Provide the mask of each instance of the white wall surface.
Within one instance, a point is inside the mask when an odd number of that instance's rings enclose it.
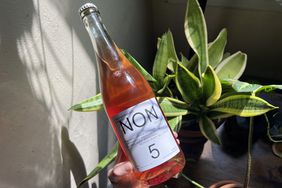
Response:
[[[86,0],[1,0],[0,7],[0,138],[0,188],[18,188],[27,187],[34,188],[65,188],[74,187],[86,174],[90,172],[111,146],[114,139],[110,129],[107,124],[107,120],[104,113],[85,113],[71,112],[67,110],[71,105],[98,92],[98,81],[93,51],[89,38],[76,11]],[[143,62],[148,62],[150,49],[149,40],[151,42],[148,19],[149,12],[147,1],[127,0],[98,0],[93,2],[99,7],[105,24],[110,34],[119,46],[126,49]],[[103,188],[107,186],[106,173],[93,179],[86,187],[99,187]]]

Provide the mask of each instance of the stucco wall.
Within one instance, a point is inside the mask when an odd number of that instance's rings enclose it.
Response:
[[[39,187],[45,188],[74,187],[97,163],[98,159],[102,158],[111,146],[114,139],[104,113],[80,113],[68,111],[70,105],[95,94],[98,90],[98,82],[93,51],[87,34],[77,13],[78,8],[86,1],[80,0],[2,0],[0,4],[0,140],[0,188]],[[96,4],[100,9],[104,22],[110,34],[119,46],[128,50],[148,67],[150,47],[150,39],[148,12],[148,1],[117,0],[97,0]],[[103,188],[107,186],[106,173],[93,179],[86,187],[99,187]]]

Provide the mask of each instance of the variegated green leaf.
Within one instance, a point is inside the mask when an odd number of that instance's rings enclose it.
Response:
[[[208,55],[207,36],[207,30],[205,21],[203,13],[197,0],[189,0],[187,4],[185,20],[184,26],[186,38],[187,38],[189,44],[194,51],[197,55],[199,59],[198,69],[200,74],[206,73],[205,72],[209,63]]]
[[[212,67],[210,66],[208,66],[208,68],[203,78],[203,95],[205,95],[206,103],[207,106],[210,106],[216,102],[217,102],[221,95],[221,84],[219,79],[215,73]]]
[[[181,62],[180,63],[189,70],[191,69],[189,69],[191,65],[188,59],[181,53]]]
[[[235,91],[236,92],[240,92],[238,93],[245,92],[253,92],[262,87],[261,85],[257,84],[250,84],[246,82],[239,81],[237,80],[229,79],[227,80],[222,80],[221,82],[223,87],[225,87],[225,88],[230,90],[231,89]]]
[[[198,66],[198,59],[197,54],[196,55],[195,53],[189,61],[189,66],[185,68],[187,68],[187,69],[195,74],[199,72],[197,68]]]
[[[224,50],[227,42],[227,31],[226,29],[222,29],[217,38],[210,44],[209,45],[208,50],[209,60],[209,64],[214,68],[219,64],[223,57]]]
[[[178,116],[173,118],[168,119],[168,122],[170,126],[173,131],[179,132],[179,131],[181,127],[182,116]]]
[[[88,112],[97,111],[103,108],[103,103],[102,98],[100,93],[96,95],[80,102],[80,103],[73,105],[69,110],[79,111],[82,112]]]
[[[132,57],[129,53],[124,50],[122,50],[122,51],[125,56],[137,69],[144,77],[147,81],[154,82],[155,82],[157,81],[153,78],[151,74],[150,74],[138,63],[136,59]]]
[[[223,29],[215,40],[211,43],[208,46],[209,64],[214,68],[218,65],[223,58],[223,54],[227,41],[227,33],[226,29]],[[183,64],[186,68],[192,72],[194,72],[197,66],[198,60],[197,54],[194,54],[190,60],[189,63]]]
[[[220,145],[221,143],[220,139],[217,134],[216,132],[216,128],[213,122],[208,117],[204,116],[200,118],[199,122],[199,126],[202,134],[208,139],[215,143]]]
[[[263,86],[259,88],[254,91],[256,93],[264,91],[265,92],[270,92],[277,89],[282,90],[282,85],[278,85],[272,84],[273,85],[269,85]]]
[[[216,120],[226,118],[233,116],[235,115],[231,114],[222,112],[210,111],[207,113],[207,117],[208,117],[212,120]]]
[[[193,102],[193,103],[198,102],[202,95],[202,89],[200,84],[200,80],[192,73],[182,65],[180,64],[178,64],[176,72],[176,85],[184,100],[184,101],[188,103]]]
[[[224,60],[230,56],[231,56],[231,53],[229,52],[225,52],[223,55],[222,60]]]
[[[159,103],[165,116],[168,117],[173,117],[177,116],[184,115],[188,114],[187,105],[187,104],[183,102],[173,98],[165,97],[161,97],[163,98],[158,98]]]
[[[162,88],[156,92],[159,94],[160,95],[165,91],[168,86],[170,82],[175,76],[176,75],[167,75],[164,79],[164,83],[163,88]]]
[[[166,74],[167,66],[170,61],[175,61],[176,63],[178,59],[177,58],[176,53],[174,47],[173,37],[171,32],[169,31],[162,36],[160,43],[159,41],[159,48],[158,48],[154,62],[153,69],[153,77],[160,83],[159,86],[162,87],[163,85],[163,80]]]
[[[258,97],[251,95],[235,95],[233,96],[229,96],[218,101],[218,102],[211,106],[211,110],[214,111],[220,112],[227,113],[244,117],[248,117],[260,115],[265,113],[278,107],[276,107],[270,104],[266,101]]]
[[[247,55],[241,52],[238,52],[230,56],[224,60],[216,67],[215,71],[217,74],[220,80],[227,79],[239,79],[243,73],[245,69],[247,60]]]
[[[107,167],[107,166],[113,162],[117,155],[118,145],[119,144],[116,144],[110,153],[107,154],[97,165],[87,176],[88,177],[86,177],[79,183],[78,187],[82,186],[83,184],[95,176],[101,171]]]
[[[265,86],[257,84],[251,84],[246,82],[242,82],[242,81],[227,79],[229,80],[223,80],[221,81],[223,86],[228,87],[228,86],[231,87],[234,91],[239,92],[246,92],[257,93],[262,91],[267,92],[269,92],[278,89],[282,90],[282,85],[265,85]]]

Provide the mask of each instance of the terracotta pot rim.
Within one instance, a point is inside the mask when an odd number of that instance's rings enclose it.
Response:
[[[242,188],[243,186],[242,184],[233,180],[222,180],[224,181],[220,181],[215,183],[208,187],[211,188]]]

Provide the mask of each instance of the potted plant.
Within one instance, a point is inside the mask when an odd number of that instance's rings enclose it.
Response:
[[[152,74],[148,73],[129,53],[123,51],[126,56],[136,67],[140,71],[150,84],[171,127],[177,131],[181,131],[185,130],[185,125],[181,123],[182,118],[185,120],[190,119],[204,137],[217,144],[222,144],[216,132],[216,123],[224,118],[236,115],[246,117],[257,116],[276,108],[261,98],[254,95],[255,89],[249,87],[243,89],[246,83],[237,81],[243,73],[246,65],[247,55],[241,52],[237,52],[233,54],[223,54],[227,40],[227,30],[223,29],[215,40],[210,43],[207,40],[207,30],[205,20],[201,9],[197,0],[189,0],[187,6],[184,25],[185,33],[188,43],[195,53],[193,57],[189,59],[182,55],[179,58],[175,50],[172,33],[168,30],[158,41],[157,48],[158,48],[153,65]],[[97,95],[81,102],[71,107],[71,110],[80,111],[84,112],[101,110],[103,107],[101,95]],[[80,185],[99,173],[103,169],[113,161],[117,154],[117,145],[95,168],[81,183]],[[271,86],[260,86],[261,91]],[[281,87],[274,85],[273,89]],[[184,125],[182,129],[180,125]]]

